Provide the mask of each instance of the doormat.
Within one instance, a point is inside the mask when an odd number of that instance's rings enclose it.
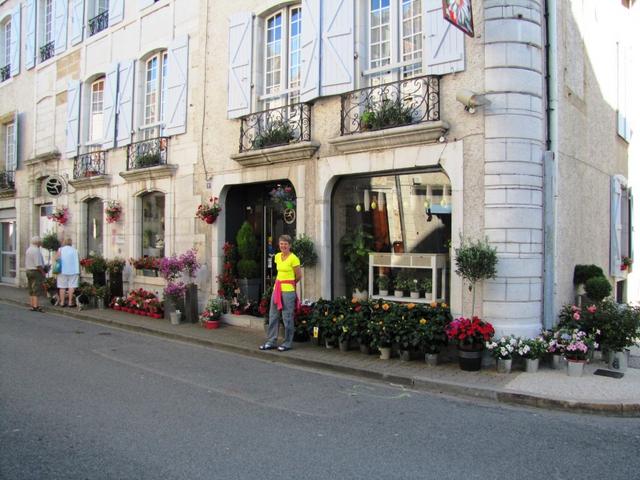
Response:
[[[619,379],[624,377],[624,373],[606,370],[601,369],[597,369],[594,373],[594,375],[596,375],[614,378]]]

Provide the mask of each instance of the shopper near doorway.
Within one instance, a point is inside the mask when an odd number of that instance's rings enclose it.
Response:
[[[279,240],[279,246],[280,252],[275,255],[274,259],[277,269],[277,274],[270,303],[269,320],[266,342],[258,348],[262,350],[276,349],[281,352],[291,350],[294,333],[294,315],[298,302],[296,291],[296,286],[302,277],[299,258],[291,252],[292,238],[288,235],[280,235]],[[279,321],[281,316],[285,327],[285,334],[283,343],[277,347]]]
[[[39,305],[39,296],[42,292],[45,275],[45,266],[43,257],[40,249],[41,241],[40,237],[34,236],[31,240],[31,244],[27,249],[25,255],[25,267],[28,284],[31,311],[43,312],[43,310]]]
[[[78,288],[79,278],[79,258],[77,250],[73,247],[71,238],[65,238],[63,245],[57,252],[56,257],[60,259],[61,265],[61,271],[57,278],[57,285],[59,289],[59,303],[61,307],[76,307],[74,295],[75,288]],[[65,305],[65,291],[66,290],[67,301]]]

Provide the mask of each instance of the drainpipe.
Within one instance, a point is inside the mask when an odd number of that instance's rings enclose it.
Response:
[[[556,211],[558,193],[557,189],[558,131],[558,94],[557,89],[558,81],[557,58],[557,0],[546,0],[545,5],[546,31],[546,39],[545,52],[547,72],[546,79],[546,86],[547,150],[544,156],[544,276],[543,303],[543,325],[547,330],[553,326],[555,318],[556,291],[555,286],[556,279],[555,270],[557,218]]]

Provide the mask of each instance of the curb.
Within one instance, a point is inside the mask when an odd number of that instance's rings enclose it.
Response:
[[[252,348],[243,347],[213,340],[208,340],[116,321],[92,317],[84,313],[67,310],[63,311],[54,310],[47,312],[59,315],[139,333],[143,333],[234,353],[266,361],[296,366],[302,366],[411,387],[415,389],[432,393],[454,396],[472,400],[482,399],[502,404],[561,411],[609,416],[630,417],[640,417],[640,403],[603,403],[574,401],[538,396],[530,394],[472,386],[465,384],[440,380],[430,380],[408,376],[402,376],[303,358],[280,355],[269,355]],[[22,302],[11,299],[0,298],[0,302],[22,307],[28,306],[27,302]]]

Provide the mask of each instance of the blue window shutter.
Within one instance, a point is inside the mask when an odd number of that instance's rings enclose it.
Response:
[[[117,128],[116,145],[120,147],[131,143],[131,139],[133,124],[133,108],[134,86],[134,68],[135,62],[132,60],[120,63],[118,69],[118,75],[117,114]]]
[[[241,12],[231,16],[229,20],[228,46],[229,50],[228,73],[228,118],[237,118],[250,113],[251,103],[251,97],[253,42],[253,15],[249,12]]]
[[[622,198],[622,186],[620,178],[614,175],[611,179],[611,218],[610,223],[611,227],[610,238],[610,274],[615,277],[621,277],[620,265],[622,261],[622,210],[621,206]]]
[[[124,0],[110,0],[109,5],[109,22],[108,20],[109,26],[114,25],[122,21],[124,17]]]
[[[53,13],[54,17],[54,42],[55,54],[58,55],[66,50],[67,38],[68,3],[68,0],[54,0],[54,9]]]
[[[9,46],[11,55],[10,62],[10,74],[12,77],[18,75],[20,71],[20,51],[21,47],[20,43],[21,33],[21,5],[18,3],[13,9],[11,13],[11,37]]]
[[[426,67],[426,73],[430,75],[441,75],[465,70],[464,45],[464,33],[443,18],[442,0],[423,0],[425,44],[424,53],[424,63]]]
[[[25,68],[30,69],[35,66],[36,52],[36,0],[26,0],[25,6],[26,16],[25,27],[26,25],[25,40]]]
[[[80,103],[81,87],[81,81],[71,81],[68,83],[67,96],[67,103],[66,150],[68,157],[72,157],[76,155],[78,146],[79,132]]]
[[[307,102],[316,98],[320,95],[320,65],[321,27],[321,11],[320,0],[302,0],[302,19],[301,42],[301,82],[300,97],[302,102]]]
[[[322,53],[321,64],[321,95],[325,96],[338,94],[353,90],[355,69],[354,65],[355,43],[354,33],[355,29],[354,1],[341,0],[343,1],[322,1],[322,11],[321,15],[322,25],[322,40],[321,49]]]
[[[81,42],[83,38],[84,26],[84,0],[72,0],[71,11],[71,45],[75,45]]]
[[[174,135],[181,134],[186,132],[187,113],[188,79],[188,52],[189,40],[188,36],[183,36],[175,40],[168,48],[168,59],[166,111],[164,115],[165,123],[165,135],[169,136]]]
[[[104,139],[103,148],[107,149],[114,148],[116,124],[116,114],[118,83],[118,65],[117,63],[110,66],[105,75],[105,83],[103,101],[103,115],[104,125],[103,129]]]

